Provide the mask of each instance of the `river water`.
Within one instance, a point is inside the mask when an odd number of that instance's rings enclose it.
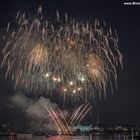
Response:
[[[15,137],[9,136],[11,137],[0,137],[0,140],[134,140],[130,138],[126,135],[118,134],[113,134],[115,135],[105,136],[56,136],[47,138],[44,136],[36,136],[26,135],[22,135]]]

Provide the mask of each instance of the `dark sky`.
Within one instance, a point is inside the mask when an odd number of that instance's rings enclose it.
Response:
[[[98,110],[100,117],[100,122],[108,124],[115,123],[136,124],[140,124],[140,108],[139,110],[140,104],[140,5],[125,6],[122,1],[114,1],[82,0],[25,0],[0,0],[0,27],[2,28],[6,26],[9,20],[14,22],[14,16],[18,9],[21,9],[26,12],[33,13],[38,6],[38,4],[43,4],[43,6],[48,13],[49,14],[55,13],[57,8],[61,13],[65,12],[72,16],[89,17],[97,18],[102,21],[104,20],[109,25],[117,30],[119,38],[119,47],[123,55],[123,61],[124,67],[123,71],[120,70],[118,74],[118,89],[112,94],[108,92],[106,101],[104,98],[98,101]],[[7,99],[8,94],[12,91],[9,88],[9,82],[3,80],[3,73],[1,73],[0,78],[0,122],[9,122],[17,117],[19,118],[16,112],[10,110],[5,104],[8,104]]]

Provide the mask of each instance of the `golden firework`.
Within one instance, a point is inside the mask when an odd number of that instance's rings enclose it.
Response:
[[[48,52],[46,46],[45,48],[42,44],[38,44],[35,46],[36,47],[32,49],[28,56],[28,58],[30,62],[30,63],[34,63],[35,65],[43,63],[43,61],[47,61],[48,59]]]
[[[19,25],[19,29],[11,33],[7,39],[6,45],[3,49],[4,57],[0,67],[6,67],[6,71],[5,76],[9,76],[15,83],[15,88],[21,88],[27,92],[42,92],[51,93],[54,89],[61,93],[67,93],[67,95],[75,97],[85,95],[85,93],[91,96],[94,95],[94,91],[105,91],[108,83],[111,85],[112,82],[111,77],[115,77],[114,78],[116,82],[117,76],[117,72],[116,68],[120,63],[122,66],[122,56],[118,48],[118,40],[116,32],[111,31],[111,29],[107,30],[104,30],[104,26],[100,26],[96,19],[94,24],[90,23],[85,24],[84,22],[75,21],[71,19],[69,20],[67,15],[64,24],[63,21],[57,26],[52,23],[48,24],[49,22],[44,19],[36,19],[29,22],[25,15],[20,16],[20,13],[18,13],[17,18]],[[11,28],[9,23],[7,31]],[[57,20],[59,19],[58,12],[57,14]]]

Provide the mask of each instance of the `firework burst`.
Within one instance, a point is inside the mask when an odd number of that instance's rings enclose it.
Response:
[[[53,108],[49,107],[48,108],[45,104],[41,104],[40,102],[40,106],[47,111],[47,114],[48,112],[50,116],[53,121],[54,122],[57,129],[58,134],[60,131],[63,134],[72,134],[72,126],[78,125],[87,114],[92,108],[92,107],[89,103],[85,105],[83,104],[76,109],[72,114],[71,117],[64,116],[64,115],[60,109],[58,107],[58,111],[55,111]]]
[[[86,93],[91,96],[93,96],[95,91],[105,91],[108,83],[111,85],[111,79],[113,76],[116,82],[117,76],[116,68],[120,63],[122,66],[122,56],[118,48],[118,40],[116,32],[112,33],[111,29],[105,31],[105,27],[100,25],[96,19],[94,24],[90,23],[79,22],[68,18],[66,14],[64,22],[61,19],[60,21],[58,11],[56,20],[59,21],[57,25],[51,24],[46,20],[43,19],[43,15],[41,13],[41,8],[39,8],[38,13],[40,18],[31,21],[26,18],[25,14],[21,15],[19,11],[16,17],[19,27],[11,33],[8,34],[8,36],[5,47],[4,46],[3,51],[4,57],[0,67],[6,67],[5,77],[11,77],[15,84],[15,89],[21,88],[27,92],[44,92],[49,93],[55,89],[60,93],[70,96],[80,96]],[[11,24],[8,24],[7,31],[9,30]]]

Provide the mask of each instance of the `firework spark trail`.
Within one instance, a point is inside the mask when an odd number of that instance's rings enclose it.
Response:
[[[56,113],[58,122],[62,129],[64,134],[71,134],[71,132],[70,132],[65,124],[57,114]],[[54,110],[53,113],[55,113]]]
[[[65,125],[61,120],[60,118],[54,110],[50,107],[49,108],[45,105],[43,105],[40,103],[41,106],[45,108],[52,118],[58,130],[59,133],[60,129],[63,133],[64,134],[71,134],[71,131],[68,126],[65,126]],[[64,119],[66,122],[65,118]],[[61,115],[62,117],[62,114]]]
[[[67,130],[65,126],[61,120],[60,119],[55,112],[52,111],[52,112],[56,119],[58,123],[61,128],[62,132],[65,134],[67,134]]]
[[[62,117],[64,122],[65,122],[66,126],[67,127],[69,132],[70,132],[71,135],[72,133],[68,123],[65,118],[63,114],[59,108],[59,112]]]
[[[80,106],[73,112],[72,116],[75,116],[76,113],[76,116],[77,117],[73,117],[73,122],[72,120],[71,124],[69,123],[71,118],[68,120],[66,120],[66,118],[63,114],[61,110],[58,107],[58,112],[54,111],[55,110],[51,107],[48,107],[44,104],[40,103],[41,107],[42,107],[48,112],[55,124],[58,131],[59,133],[60,131],[64,134],[72,134],[72,131],[70,127],[71,126],[75,125],[80,123],[85,116],[92,108],[89,103],[85,105],[83,109],[81,108],[83,105],[83,104]],[[80,110],[82,112],[79,112]],[[78,111],[79,113],[77,114]]]
[[[51,112],[48,107],[40,102],[39,101],[40,106],[44,109],[45,107],[45,109],[49,114],[53,120],[55,124],[57,129],[58,129],[58,133],[60,129],[61,130],[57,122]]]
[[[68,132],[68,131],[64,123],[62,122],[60,118],[51,107],[50,110],[52,111],[52,115],[53,113],[58,123],[61,127],[63,131],[64,134],[67,134]]]
[[[57,128],[58,128],[58,132],[61,131],[64,133],[62,134],[68,134],[68,133],[67,129],[63,123],[60,119],[58,115],[57,115],[51,107],[49,110],[48,106],[47,108],[45,104],[44,108],[45,107],[53,119]],[[70,132],[70,134],[71,134],[71,133]]]
[[[52,118],[58,130],[58,132],[61,130],[56,120],[55,120],[54,116],[52,114],[49,109],[46,107],[46,105],[43,106],[45,108]],[[41,105],[42,106],[42,105]]]
[[[80,123],[85,116],[92,108],[92,106],[88,108],[83,114],[82,116],[81,114],[81,117],[77,123],[78,125]]]
[[[52,111],[51,113],[54,118],[56,122],[59,127],[59,131],[60,130],[65,134],[67,134],[67,131],[64,125],[61,121],[57,115],[58,114],[56,114]]]
[[[107,84],[110,83],[110,87],[112,84],[112,78],[113,76],[116,83],[117,77],[117,68],[119,64],[122,65],[122,56],[118,48],[118,38],[117,34],[110,29],[106,30],[105,27],[100,24],[99,21],[95,20],[94,24],[90,23],[85,24],[84,22],[75,21],[69,18],[65,14],[65,19],[61,20],[59,15],[57,11],[57,24],[52,22],[50,23],[43,18],[42,12],[42,8],[39,7],[38,12],[38,19],[28,20],[26,14],[21,14],[19,10],[16,17],[19,25],[19,28],[11,33],[10,24],[8,22],[7,30],[8,34],[6,37],[6,44],[2,51],[4,56],[1,66],[6,68],[5,77],[7,78],[8,76],[14,81],[15,85],[15,89],[20,88],[27,92],[40,92],[44,91],[51,95],[51,93],[55,88],[60,93],[65,93],[62,95],[66,95],[75,97],[79,96],[84,97],[86,92],[86,96],[91,96],[98,90],[99,94],[102,91],[106,91]],[[60,22],[58,22],[58,18]]]
[[[75,108],[74,112],[71,116],[68,122],[69,125],[73,119],[76,115],[78,111],[81,107],[82,106],[83,106],[83,104],[80,106],[76,109]]]
[[[59,108],[60,116],[60,117],[56,114],[52,108],[51,109],[53,113],[51,113],[57,115],[58,123],[60,124],[64,134],[72,134],[71,130],[64,116],[60,110]],[[81,109],[81,113],[79,114],[77,114],[77,118],[73,118],[75,119],[73,123],[71,124],[72,126],[80,123],[85,116],[92,108],[93,107],[89,105],[89,103],[86,105],[85,106],[83,109],[79,108]],[[63,118],[62,122],[60,118],[61,117]],[[76,112],[72,113],[75,114],[75,113]]]
[[[76,111],[74,111],[74,112],[68,123],[70,125],[74,124],[73,123],[73,122],[78,115],[78,114],[83,106],[83,103],[82,105],[78,107]]]
[[[46,111],[47,109],[47,111],[52,118],[55,124],[57,129],[58,129],[58,132],[62,131],[65,135],[66,134],[68,133],[66,128],[63,123],[60,119],[59,117],[52,108],[53,107],[49,107],[49,109],[44,103],[44,105],[41,103],[40,102],[41,107],[45,108]]]
[[[77,118],[76,118],[72,124],[72,125],[76,125],[79,120],[83,115],[86,110],[87,108],[88,110],[89,103],[86,105],[85,106],[81,111],[80,114],[78,114]]]

